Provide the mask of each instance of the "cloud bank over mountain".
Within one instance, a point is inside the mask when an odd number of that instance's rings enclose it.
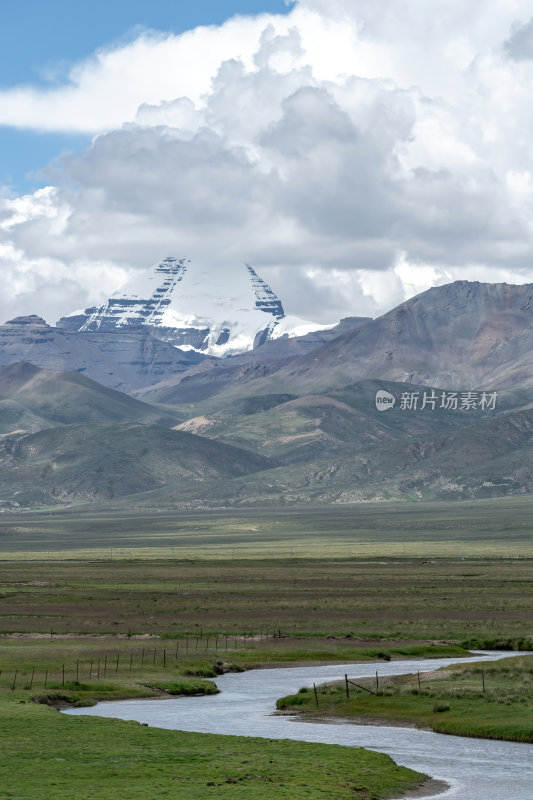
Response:
[[[254,265],[282,298],[287,312],[326,323],[347,315],[376,315],[416,292],[458,278],[521,283],[532,280],[533,145],[530,136],[533,82],[533,20],[526,0],[476,2],[409,0],[300,0],[286,16],[237,17],[220,26],[198,28],[179,36],[147,31],[134,40],[102,49],[48,88],[18,87],[0,90],[0,124],[40,131],[77,131],[95,135],[91,145],[82,155],[65,154],[46,170],[47,187],[21,199],[5,191],[0,202],[0,266],[3,278],[0,317],[36,312],[53,321],[71,308],[99,304],[138,269],[168,254],[215,263],[220,271],[244,260]]]

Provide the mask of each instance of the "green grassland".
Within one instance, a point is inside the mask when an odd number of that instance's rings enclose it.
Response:
[[[162,647],[152,650],[153,640],[145,640],[142,664],[140,641],[82,641],[80,637],[68,640],[4,640],[0,646],[3,670],[0,679],[0,797],[16,800],[49,800],[55,798],[110,800],[115,797],[142,798],[169,797],[194,800],[215,795],[224,798],[312,800],[331,796],[364,800],[399,796],[423,783],[426,776],[395,765],[387,756],[358,749],[282,741],[159,730],[128,722],[90,717],[60,715],[54,707],[90,705],[99,700],[216,693],[216,682],[197,676],[214,675],[214,654],[164,659]]]
[[[318,687],[316,697],[313,691],[303,687],[298,694],[282,698],[277,703],[278,709],[293,709],[311,714],[313,718],[340,717],[360,722],[374,722],[385,721],[391,724],[414,723],[417,727],[428,728],[441,733],[533,743],[533,655],[487,664],[472,664],[460,665],[433,673],[382,678],[375,681],[359,680],[357,685],[343,681]]]
[[[293,563],[273,562],[86,561],[46,562],[3,562],[0,571],[0,604],[4,633],[0,635],[0,728],[3,745],[0,755],[0,784],[6,798],[41,800],[64,798],[158,797],[205,798],[215,791],[217,796],[259,800],[266,798],[374,798],[398,796],[421,783],[423,776],[398,767],[386,756],[348,748],[155,730],[127,722],[60,715],[46,704],[90,705],[98,700],[216,692],[217,661],[225,668],[238,670],[266,664],[359,660],[426,655],[462,654],[460,647],[408,640],[391,641],[326,635],[332,628],[324,617],[322,636],[310,630],[314,604],[332,599],[332,576],[351,586],[353,564],[311,562],[300,565],[302,581],[299,589]],[[292,635],[280,629],[284,605],[289,605],[293,628]],[[342,631],[343,603],[336,621]],[[280,592],[279,606],[271,600]]]
[[[389,759],[357,750],[161,731],[119,721],[64,717],[45,704],[31,703],[31,697],[44,697],[47,702],[87,705],[100,699],[213,692],[218,669],[248,669],[266,664],[335,663],[427,656],[464,654],[464,645],[532,648],[530,624],[533,613],[533,563],[530,559],[530,505],[525,498],[491,503],[365,506],[304,512],[298,509],[164,514],[86,512],[76,509],[54,513],[1,514],[0,523],[0,722],[3,746],[0,755],[0,797],[21,800],[69,797],[106,799],[110,796],[204,798],[215,792],[222,797],[265,798],[375,797],[398,796],[422,778],[397,768]],[[501,724],[511,706],[482,700],[490,710],[498,709]],[[440,725],[453,714],[435,711]],[[420,697],[432,706],[445,701]]]
[[[0,692],[0,796],[12,800],[72,800],[110,800],[120,796],[137,800],[162,797],[183,800],[198,800],[210,797],[224,798],[314,800],[334,796],[340,799],[364,800],[397,796],[423,782],[424,776],[396,765],[386,756],[357,749],[292,742],[167,731],[144,727],[132,722],[60,715],[54,709],[29,702],[29,692]]]
[[[455,503],[393,503],[321,506],[310,508],[293,507],[171,512],[145,511],[139,506],[122,511],[111,511],[102,506],[89,510],[80,507],[56,511],[0,514],[0,550],[3,559],[110,558],[174,559],[279,558],[403,558],[533,557],[532,502],[528,496]]]

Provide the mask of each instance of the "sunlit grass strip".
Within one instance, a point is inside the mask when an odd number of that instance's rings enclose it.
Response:
[[[529,545],[522,540],[497,547],[493,542],[470,542],[458,548],[456,543],[426,541],[420,542],[355,542],[347,547],[346,542],[328,539],[322,543],[314,541],[304,543],[296,539],[292,545],[290,540],[279,546],[266,545],[256,541],[246,544],[230,545],[224,542],[206,547],[202,544],[194,545],[148,546],[144,544],[137,547],[123,547],[117,546],[86,548],[58,548],[24,549],[0,552],[0,561],[122,560],[135,559],[150,560],[206,560],[251,559],[255,560],[272,559],[281,560],[311,558],[319,559],[405,558],[437,559],[442,558],[464,559],[475,558],[519,559],[533,558],[533,542]]]

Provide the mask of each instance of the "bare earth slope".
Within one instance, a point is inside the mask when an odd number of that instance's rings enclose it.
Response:
[[[201,366],[174,382],[173,391],[161,392],[164,402],[193,402],[224,393],[229,399],[265,393],[320,394],[365,379],[380,379],[453,389],[507,390],[533,386],[533,284],[515,285],[460,281],[447,285],[433,288],[407,301],[384,315],[334,339],[309,353],[282,365],[257,363],[206,389],[204,376],[206,372]],[[156,390],[150,399],[160,399]]]
[[[475,282],[459,281],[448,285],[433,288],[411,299],[374,321],[337,339],[282,369],[276,375],[276,382],[291,384],[293,391],[307,391],[311,388],[340,386],[365,378],[377,378],[430,385],[451,389],[458,388],[506,389],[533,384],[533,285],[484,284]]]

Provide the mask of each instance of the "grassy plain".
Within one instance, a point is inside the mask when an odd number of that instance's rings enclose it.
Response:
[[[528,647],[533,609],[533,569],[529,501],[517,500],[456,505],[401,505],[305,510],[192,512],[186,514],[90,513],[77,509],[49,513],[0,515],[0,720],[2,739],[0,758],[0,798],[22,800],[73,797],[107,800],[110,796],[204,798],[215,792],[221,797],[265,798],[374,797],[397,796],[421,778],[398,769],[386,758],[347,749],[158,731],[119,721],[63,717],[50,707],[29,702],[34,695],[60,695],[64,702],[87,704],[99,699],[211,691],[215,661],[229,662],[236,669],[303,662],[341,662],[464,653],[460,645]]]
[[[410,563],[360,563],[347,560],[343,562],[294,561],[162,562],[6,562],[0,566],[0,686],[9,689],[17,669],[17,686],[31,683],[42,692],[47,670],[49,682],[62,683],[64,663],[67,682],[90,680],[91,673],[98,673],[90,691],[97,691],[98,681],[117,682],[122,697],[125,686],[155,686],[175,672],[183,676],[214,677],[213,664],[219,659],[244,669],[263,664],[306,662],[346,662],[370,659],[463,654],[462,648],[453,642],[465,633],[460,619],[446,621],[452,603],[472,610],[470,636],[489,637],[511,629],[516,639],[525,637],[531,609],[527,605],[517,612],[512,626],[508,624],[508,593],[531,584],[530,598],[533,604],[533,566],[527,562],[497,568],[488,565],[431,567]],[[500,627],[493,627],[498,610],[503,617]],[[441,602],[445,586],[451,604]],[[433,592],[436,585],[442,586],[440,595]],[[494,606],[499,595],[499,609]]]
[[[89,510],[80,506],[56,511],[0,514],[0,549],[3,559],[107,559],[140,558],[145,559],[310,558],[459,558],[514,558],[533,557],[532,506],[531,496],[454,503],[392,503],[282,508],[175,512],[132,510],[125,512],[110,511],[102,507]]]
[[[315,718],[332,717],[348,718],[360,722],[399,724],[414,723],[417,727],[428,728],[441,733],[533,743],[533,656],[525,656],[487,664],[471,664],[459,665],[432,673],[410,675],[381,678],[377,684],[367,680],[358,680],[358,686],[348,682],[348,693],[344,681],[318,686],[316,699],[313,690],[302,687],[299,693],[278,700],[277,708],[303,711]]]
[[[13,634],[41,634],[44,646],[51,638],[55,647],[66,637],[79,636],[82,642],[101,636],[128,645],[139,641],[127,635],[180,641],[196,648],[196,637],[219,637],[218,647],[226,647],[225,635],[235,636],[239,651],[245,642],[264,655],[275,646],[277,653],[299,641],[304,648],[321,648],[338,658],[339,650],[348,652],[377,645],[433,640],[468,641],[476,645],[496,644],[495,639],[519,640],[530,635],[533,612],[533,562],[529,560],[447,559],[426,563],[418,559],[361,560],[346,558],[329,560],[301,559],[274,560],[160,561],[7,561],[0,564],[0,631]]]
[[[353,587],[352,564],[305,564],[274,562],[158,562],[154,561],[94,562],[10,562],[0,566],[0,604],[4,632],[0,637],[0,733],[3,745],[0,754],[0,797],[21,800],[44,800],[73,797],[102,800],[118,796],[143,797],[207,798],[211,795],[259,800],[266,798],[309,799],[331,796],[364,800],[400,795],[421,783],[423,776],[396,766],[385,756],[347,748],[164,731],[119,721],[63,716],[47,705],[31,703],[31,697],[41,697],[52,703],[92,704],[95,700],[209,691],[216,680],[214,665],[219,659],[239,669],[267,663],[358,660],[414,654],[461,653],[455,646],[435,647],[428,642],[327,637],[330,628],[325,617],[321,636],[307,619],[319,597],[327,605],[332,596],[331,583],[335,577]],[[296,631],[281,630],[283,605],[288,605]],[[295,566],[304,579],[295,585]],[[338,624],[345,612],[341,603]],[[278,607],[272,599],[281,594]]]

